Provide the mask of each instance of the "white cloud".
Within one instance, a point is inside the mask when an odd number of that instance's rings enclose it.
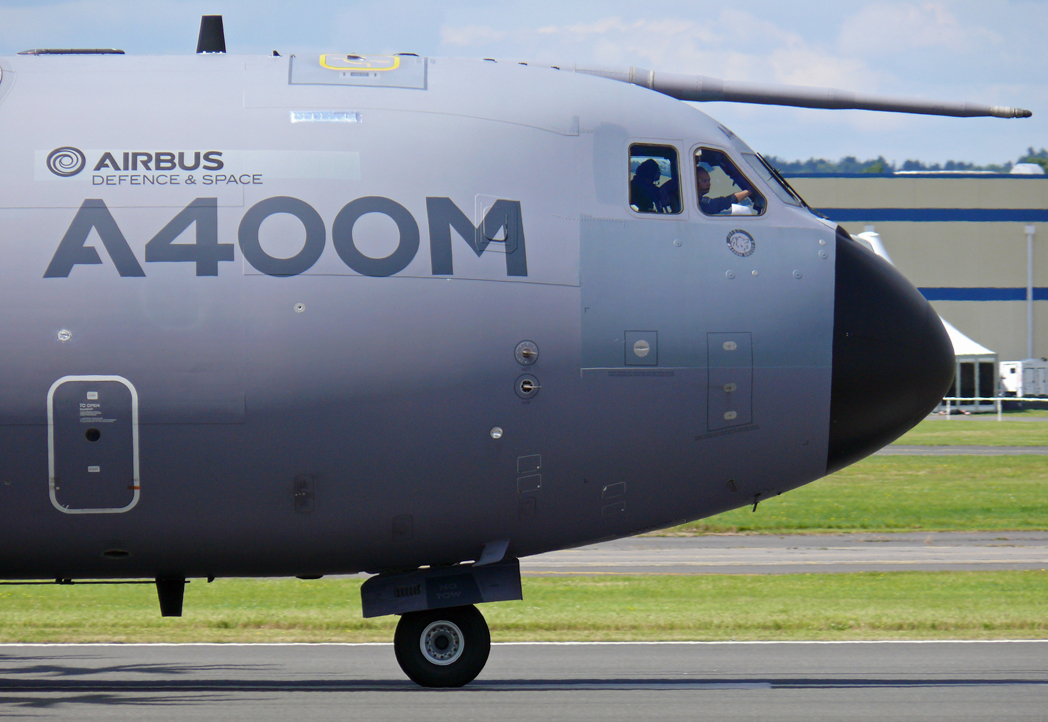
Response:
[[[458,28],[443,26],[440,31],[440,39],[442,44],[457,47],[471,47],[499,41],[505,37],[507,33],[488,27],[471,25]]]
[[[630,32],[641,26],[644,21],[636,21],[630,24],[624,23],[619,17],[609,17],[593,23],[582,23],[564,27],[548,26],[539,30],[543,34],[561,34],[566,33],[572,35],[581,36],[606,35],[611,32]]]
[[[862,60],[831,55],[805,47],[776,49],[764,61],[771,70],[770,80],[784,84],[823,87],[831,87],[859,91],[872,91],[877,89],[886,79],[878,72],[870,68],[866,62]]]
[[[496,57],[528,58],[537,61],[591,63],[625,67],[631,65],[670,72],[700,74],[734,80],[812,85],[830,85],[867,90],[876,88],[881,74],[871,70],[864,59],[842,58],[808,44],[802,36],[747,12],[725,8],[702,23],[681,17],[661,17],[634,19],[611,16],[584,23],[560,25],[520,26],[509,32],[483,26],[443,27],[441,35],[445,44]]]
[[[940,48],[959,53],[969,53],[973,46],[985,43],[998,44],[1002,38],[984,27],[984,22],[979,22],[977,16],[968,17],[974,22],[966,26],[941,2],[909,3],[892,3],[880,2],[865,6],[857,13],[843,22],[837,44],[842,51],[863,54],[885,53],[928,48]],[[994,8],[987,4],[985,12],[992,13]]]

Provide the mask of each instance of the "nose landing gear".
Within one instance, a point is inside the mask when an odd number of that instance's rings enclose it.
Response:
[[[499,560],[505,556],[507,540],[486,545],[480,557],[481,563],[426,567],[408,571],[381,573],[366,580],[361,587],[362,612],[365,618],[396,614],[401,616],[394,637],[394,651],[401,668],[417,684],[427,687],[460,687],[472,681],[484,667],[490,651],[490,635],[485,619],[473,604],[523,599],[518,559]]]
[[[424,687],[460,687],[470,682],[480,673],[487,661],[490,649],[490,634],[483,616],[474,605],[410,612],[402,615],[394,635],[394,649],[399,665],[411,680]]]

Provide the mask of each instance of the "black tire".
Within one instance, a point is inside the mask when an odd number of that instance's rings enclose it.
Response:
[[[398,663],[409,678],[423,687],[460,687],[472,681],[484,668],[490,652],[490,635],[486,622],[477,608],[472,605],[409,613],[402,616],[396,629],[394,640],[394,649]]]

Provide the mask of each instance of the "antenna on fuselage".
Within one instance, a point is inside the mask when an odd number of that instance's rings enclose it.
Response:
[[[226,53],[222,15],[204,15],[201,19],[196,53]]]

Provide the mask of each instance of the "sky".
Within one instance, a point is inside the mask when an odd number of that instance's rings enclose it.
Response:
[[[490,2],[475,0],[312,0],[302,3],[285,0],[83,0],[0,0],[0,56],[32,48],[115,47],[132,54],[182,54],[194,52],[201,14],[223,14],[228,52],[236,54],[286,54],[414,52],[429,57],[474,57],[643,68],[735,80],[831,87],[857,92],[1024,107],[1033,111],[1033,118],[1020,120],[938,118],[857,111],[813,110],[708,102],[697,106],[729,127],[760,152],[788,160],[884,157],[897,164],[909,159],[932,163],[958,160],[981,164],[1014,161],[1030,147],[1048,147],[1048,0],[843,1],[837,0],[751,0],[737,3],[685,0],[638,3],[634,0],[542,0]]]

